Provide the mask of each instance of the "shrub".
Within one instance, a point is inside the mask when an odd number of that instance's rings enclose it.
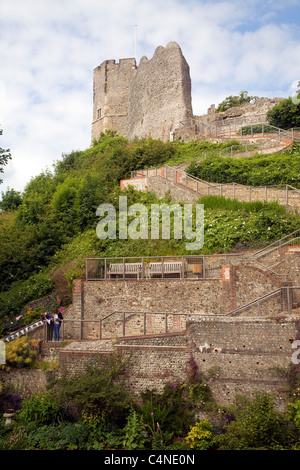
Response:
[[[154,390],[143,392],[141,395],[143,401],[143,405],[141,408],[141,412],[145,424],[152,426],[152,417],[151,413],[154,413],[155,421],[159,423],[161,428],[166,432],[171,433],[175,436],[181,437],[185,436],[189,429],[190,425],[194,423],[194,411],[188,395],[186,392],[187,388],[186,384],[167,384],[164,389],[162,394],[157,394]]]
[[[186,438],[186,442],[191,449],[203,450],[207,450],[212,448],[215,444],[215,439],[212,424],[207,420],[201,420],[194,425],[196,426],[191,427],[189,434]]]
[[[46,310],[44,306],[40,306],[40,307],[35,308],[37,309],[28,308],[25,314],[23,315],[22,319],[22,323],[23,325],[27,325],[34,322],[35,321],[39,320],[40,318],[41,313],[46,311],[44,310]]]
[[[68,377],[64,376],[57,383],[56,395],[58,403],[66,409],[73,406],[77,407],[79,414],[84,410],[90,413],[97,411],[101,413],[104,412],[106,417],[116,422],[123,422],[127,416],[132,404],[132,400],[129,394],[119,385],[114,382],[122,371],[128,361],[116,354],[112,354],[106,361],[100,354],[94,363],[87,366],[85,371],[74,376]]]
[[[241,91],[238,96],[233,96],[231,95],[227,97],[217,106],[216,111],[217,112],[223,112],[232,107],[235,107],[240,106],[245,103],[253,101],[255,102],[258,98],[257,96],[248,96],[248,92],[246,91]]]
[[[18,414],[19,420],[25,424],[32,423],[36,425],[48,424],[54,422],[59,412],[59,408],[55,400],[51,395],[49,391],[45,392],[38,392],[32,395],[25,397],[22,401],[22,410]]]
[[[125,434],[125,438],[123,444],[124,449],[129,450],[141,450],[145,449],[146,434],[144,429],[142,420],[141,415],[137,413],[134,409],[131,409],[130,413],[127,419],[127,423],[124,429]]]
[[[36,341],[32,340],[29,340],[27,336],[23,336],[14,340],[6,345],[6,364],[0,365],[3,369],[8,370],[12,368],[24,368],[22,367],[30,368],[34,363],[36,356],[37,352],[34,348]]]
[[[279,127],[283,129],[289,129],[295,127],[300,127],[300,104],[295,102],[292,97],[286,98],[288,99],[283,99],[279,104],[270,109],[267,113],[267,120],[271,125]],[[300,93],[298,93],[297,97],[300,98]]]
[[[275,401],[273,397],[257,392],[252,399],[241,396],[237,396],[234,408],[234,414],[235,420],[224,426],[225,433],[218,438],[221,450],[243,450],[262,449],[266,450],[287,448],[292,444],[293,436],[288,422],[283,415],[276,411],[275,406]]]

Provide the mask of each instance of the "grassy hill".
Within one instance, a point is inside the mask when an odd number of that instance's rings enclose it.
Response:
[[[64,296],[64,302],[69,303],[71,296],[72,279],[84,277],[85,257],[143,256],[158,255],[179,255],[185,253],[185,240],[109,240],[100,240],[95,233],[99,219],[96,215],[96,208],[103,203],[112,204],[118,211],[118,201],[121,194],[119,180],[130,177],[131,170],[154,167],[166,163],[170,165],[188,161],[204,152],[214,151],[234,144],[213,144],[209,142],[185,142],[166,143],[151,139],[137,139],[131,142],[108,131],[91,147],[83,151],[73,151],[65,155],[53,165],[53,172],[45,171],[29,181],[18,203],[18,207],[10,206],[8,194],[2,194],[2,206],[7,208],[0,215],[0,330],[20,312],[29,302],[54,292]],[[277,204],[233,202],[222,198],[213,197],[201,199],[205,209],[205,238],[203,248],[194,254],[234,251],[238,246],[249,247],[264,245],[299,228],[299,216],[287,212]],[[281,180],[293,185],[298,185],[299,169],[300,153],[296,149],[293,154],[286,154],[253,157],[253,168],[265,175],[266,164],[259,166],[259,162],[269,161],[281,176]],[[232,175],[227,176],[225,169],[234,170],[236,175],[240,164],[244,183],[249,185],[253,178],[246,162],[252,159],[208,159],[201,168],[201,177],[210,181],[230,179]],[[162,203],[154,195],[129,189],[126,193],[129,205],[138,202],[149,206],[154,203]],[[191,170],[198,174],[199,168],[195,166]],[[290,172],[286,170],[292,162]]]

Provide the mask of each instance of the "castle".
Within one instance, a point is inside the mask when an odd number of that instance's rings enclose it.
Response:
[[[192,106],[190,68],[182,53],[180,46],[175,42],[169,42],[166,47],[158,46],[155,51],[152,59],[148,60],[146,56],[142,57],[138,66],[134,58],[120,59],[118,63],[114,60],[107,60],[93,70],[93,116],[91,138],[92,143],[99,138],[102,132],[112,130],[129,139],[150,137],[164,141],[173,140],[180,137],[187,140],[211,137],[216,135],[216,129],[224,131],[224,126],[231,130],[238,126],[266,121],[267,111],[280,102],[280,98],[260,98],[253,103],[244,103],[242,106],[231,108],[224,112],[216,112],[215,105],[210,106],[206,115],[200,116],[194,116]]]
[[[99,138],[101,132],[108,130],[113,130],[129,139],[136,137],[151,137],[165,141],[170,139],[170,134],[184,122],[192,118],[191,83],[189,67],[178,44],[171,41],[165,48],[160,46],[156,48],[153,58],[149,60],[144,56],[137,67],[135,58],[120,59],[118,63],[113,60],[106,60],[94,70],[93,85],[93,107],[92,140]]]

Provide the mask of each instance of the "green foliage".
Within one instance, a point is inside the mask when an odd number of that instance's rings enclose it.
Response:
[[[235,419],[225,426],[225,434],[218,436],[219,446],[221,450],[227,449],[234,450],[271,450],[289,448],[293,441],[293,435],[290,429],[287,419],[275,410],[275,401],[273,397],[266,394],[256,393],[252,400],[246,397],[237,396],[234,411]]]
[[[49,424],[56,420],[59,410],[57,403],[54,398],[49,391],[44,392],[38,392],[34,394],[24,398],[22,401],[22,408],[18,415],[18,418],[22,424],[32,423],[35,425]]]
[[[293,420],[298,428],[298,429],[300,433],[300,400],[296,400],[294,403],[290,403],[289,405],[289,409],[288,410],[290,418]]]
[[[23,281],[16,281],[12,283],[10,289],[0,293],[0,316],[6,315],[13,318],[15,312],[20,312],[25,305],[31,301],[41,298],[51,293],[52,287],[52,283],[49,276],[46,272],[40,272],[40,273],[31,275],[29,278]]]
[[[24,434],[24,428],[12,428],[9,426],[1,425],[2,423],[0,422],[0,450],[13,450],[18,451],[27,449],[27,440]]]
[[[276,132],[276,128],[275,130],[273,126],[267,125],[258,124],[256,125],[243,126],[238,132],[238,134],[243,135],[247,135],[263,133],[272,133]]]
[[[112,419],[118,422],[122,422],[125,418],[130,409],[132,404],[130,395],[120,386],[113,381],[123,370],[127,362],[123,357],[113,354],[108,359],[106,363],[101,355],[95,363],[88,365],[84,373],[70,377],[63,377],[59,380],[56,391],[56,399],[59,404],[67,409],[70,403],[74,403],[81,411],[92,412],[96,410],[101,413],[104,412],[108,419]]]
[[[4,149],[0,147],[0,173],[4,173],[3,166],[7,165],[8,162],[11,158],[10,150],[8,149]],[[3,132],[1,128],[0,130],[0,134],[1,136]],[[0,184],[3,182],[2,178],[1,180],[0,178]]]
[[[62,423],[58,425],[53,423],[40,425],[38,427],[28,426],[26,427],[27,435],[27,450],[86,450],[88,444],[89,434],[88,430],[83,423],[77,422],[75,423]]]
[[[160,426],[164,431],[174,435],[175,436],[185,436],[190,426],[194,420],[194,410],[188,392],[188,386],[184,384],[177,385],[169,384],[165,386],[162,394],[158,394],[153,390],[149,390],[141,394],[143,402],[143,405],[140,411],[143,417],[144,423],[149,426],[152,426],[152,412],[156,422],[158,422]]]
[[[282,129],[288,129],[300,127],[300,93],[299,91],[295,99],[291,97],[284,99],[277,105],[270,109],[267,113],[267,119],[270,125],[276,126]],[[300,83],[299,81],[298,87]]]
[[[233,182],[245,185],[258,186],[288,184],[300,188],[300,153],[295,153],[285,152],[279,154],[277,153],[266,155],[257,154],[250,157],[233,158],[227,157],[217,157],[219,156],[210,157],[200,162],[194,162],[187,168],[187,172],[192,175],[210,182],[219,183],[231,183]]]
[[[22,203],[22,196],[20,192],[16,191],[12,188],[12,189],[8,188],[5,193],[3,191],[1,192],[2,198],[0,202],[0,207],[3,211],[14,210]]]
[[[5,352],[6,354],[6,364],[0,364],[0,368],[7,370],[14,368],[23,368],[25,367],[30,368],[33,364],[36,357],[36,351],[34,348],[35,344],[35,340],[28,340],[27,336],[22,336],[24,337],[17,338],[13,341],[7,344]]]
[[[139,415],[137,411],[132,408],[128,416],[126,425],[124,429],[125,435],[123,445],[125,450],[144,450],[145,448],[146,437],[145,430],[143,427],[143,423],[141,415]]]
[[[42,312],[45,312],[45,307],[41,306],[42,307],[37,307],[36,309],[28,308],[25,314],[23,315],[21,320],[23,325],[27,325],[36,321],[40,319],[40,316]]]
[[[127,194],[129,205],[139,201],[149,208],[151,204],[163,202],[152,194],[131,190],[120,192],[120,179],[127,178],[133,170],[189,161],[198,155],[228,148],[238,142],[234,141],[216,144],[202,141],[165,143],[152,139],[136,139],[130,142],[112,132],[108,132],[85,151],[73,150],[54,165],[53,173],[47,170],[29,181],[22,195],[22,202],[13,210],[5,210],[0,215],[0,237],[1,241],[0,260],[0,319],[2,324],[16,317],[28,302],[49,294],[53,288],[69,302],[74,277],[84,276],[84,258],[89,257],[140,256],[185,254],[185,240],[108,240],[98,240],[95,229],[97,224],[96,209],[100,203],[110,203],[118,210],[119,195]],[[205,242],[201,254],[231,250],[237,244],[272,240],[294,230],[295,218],[284,215],[278,205],[277,212],[278,219],[275,224],[275,208],[271,215],[264,207],[258,223],[254,215],[249,218],[240,208],[234,211],[228,207],[219,208],[219,213],[206,207],[205,219]],[[281,161],[274,161],[273,168],[262,156],[260,162],[254,160],[250,170],[245,158],[244,168],[237,169],[235,162],[243,159],[229,159],[226,167],[216,159],[207,158],[200,166],[204,179],[220,181],[240,179],[254,184],[259,183],[269,175],[271,183],[287,182],[295,186],[299,180],[299,154],[295,148],[293,154],[282,154]],[[7,200],[8,206],[12,208],[13,203]],[[17,196],[11,192],[8,196]]]
[[[238,96],[233,96],[231,95],[227,97],[217,106],[216,111],[217,112],[223,112],[232,107],[235,107],[240,106],[245,103],[253,101],[255,102],[258,98],[259,97],[253,96],[248,96],[248,92],[246,91],[241,91]]]
[[[241,202],[232,199],[216,196],[207,196],[200,199],[200,202],[204,204],[205,215],[204,232],[204,238],[205,242],[202,251],[204,253],[235,251],[238,246],[243,247],[255,247],[269,243],[299,228],[299,219],[297,215],[287,212],[285,208],[276,203],[268,203],[256,201],[250,202]]]
[[[87,410],[83,410],[82,415],[82,419],[83,423],[89,431],[89,433],[93,440],[102,441],[105,439],[105,433],[106,425],[105,412],[96,409],[91,411]]]
[[[207,420],[201,420],[191,427],[190,431],[186,438],[186,442],[191,449],[202,450],[207,450],[212,448],[215,444],[215,438],[212,424]]]

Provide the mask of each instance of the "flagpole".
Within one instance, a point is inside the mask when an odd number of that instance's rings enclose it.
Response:
[[[137,63],[137,25],[135,25],[135,59]]]

